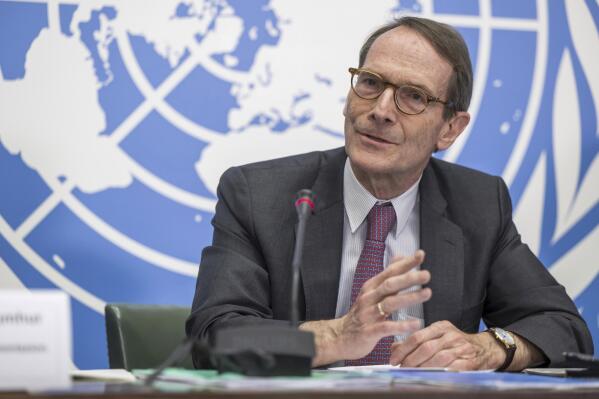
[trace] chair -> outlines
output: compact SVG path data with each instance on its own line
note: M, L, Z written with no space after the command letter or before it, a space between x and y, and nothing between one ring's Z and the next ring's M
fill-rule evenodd
M139 369L155 368L160 365L183 339L185 335L184 327L186 318L190 315L190 308L185 307L169 306L122 304L107 304L105 308L105 314L109 362L110 368ZM191 356L188 356L177 366L192 369L193 367Z

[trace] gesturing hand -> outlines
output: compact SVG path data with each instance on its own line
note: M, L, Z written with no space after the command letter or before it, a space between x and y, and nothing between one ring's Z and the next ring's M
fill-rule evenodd
M414 333L403 342L393 344L390 362L394 365L400 364L406 367L445 367L456 370L469 370L494 369L500 366L505 359L505 352L490 334L486 332L475 334L468 334L461 331L448 321L440 321Z
M406 288L426 284L430 279L430 273L426 271L412 271L413 268L421 264L424 258L424 252L419 250L412 256L394 259L385 270L364 283L354 303L346 315L338 319L314 322L306 322L299 328L315 332L317 355L313 362L315 366L332 363L339 360L358 359L369 354L381 338L413 331L420 327L420 322L416 320L396 321L388 320L388 315L397 310L427 301L431 296L430 287L406 292Z

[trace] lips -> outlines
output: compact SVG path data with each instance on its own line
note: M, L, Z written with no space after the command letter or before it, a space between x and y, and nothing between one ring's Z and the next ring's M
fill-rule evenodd
M393 144L393 143L389 141L375 135L366 133L358 132L360 135L370 140L383 144Z

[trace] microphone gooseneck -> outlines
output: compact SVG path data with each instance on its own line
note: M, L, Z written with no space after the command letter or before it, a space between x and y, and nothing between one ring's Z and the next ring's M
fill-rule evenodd
M312 191L308 189L302 189L297 194L297 198L295 202L295 206L298 217L295 246L292 261L292 279L290 307L290 322L293 327L297 327L299 323L299 296L300 274L303 252L306 223L314 208L314 195Z
M310 376L311 365L315 352L314 333L298 330L299 316L299 296L300 274L306 225L308 219L314 209L314 194L309 190L305 189L298 192L295 203L298 219L292 265L292 280L290 310L290 324L259 324L234 326L218 329L211 336L209 341L197 342L197 338L191 337L184 340L173 352L145 381L146 385L152 385L160 376L166 368L179 362L195 347L197 354L202 351L202 358L207 358L219 372L234 372L252 376Z

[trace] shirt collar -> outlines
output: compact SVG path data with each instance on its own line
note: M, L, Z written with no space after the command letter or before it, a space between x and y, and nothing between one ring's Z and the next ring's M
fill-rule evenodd
M393 233L396 237L402 231L406 224L410 214L417 202L418 196L418 186L422 176L407 190L402 194L389 200L380 200L375 197L367 190L362 185L355 176L351 167L349 158L347 158L345 163L344 172L344 207L349 220L351 232L354 234L358 227L363 223L373 206L378 203L392 202L391 203L396 213L396 222Z

